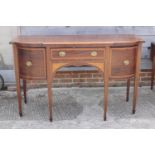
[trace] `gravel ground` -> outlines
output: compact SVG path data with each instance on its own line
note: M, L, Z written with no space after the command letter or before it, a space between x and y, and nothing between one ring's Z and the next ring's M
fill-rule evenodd
M18 114L17 99L16 92L6 91L0 91L0 128L13 128L24 129L28 128L33 129L37 128L39 129L56 128L56 129L60 128L71 129L85 128L102 129L107 128L117 129L140 128L155 128L155 91L151 91L149 87L143 87L139 88L139 94L136 114L134 115L131 114L132 104L132 88L130 95L130 101L128 102L125 101L126 88L122 87L110 87L109 90L109 101L107 117L107 121L103 121L103 88L53 88L54 101L53 110L53 121L52 123L48 121L47 93L47 89L44 88L40 89L32 89L28 90L28 101L27 105L23 104L23 117L19 118Z

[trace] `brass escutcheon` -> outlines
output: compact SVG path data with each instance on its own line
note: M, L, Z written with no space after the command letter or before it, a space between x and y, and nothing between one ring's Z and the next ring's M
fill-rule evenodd
M125 60L123 61L124 65L129 65L130 61L129 63L129 60Z
M91 56L97 56L97 52L96 51L92 51L91 54Z
M31 67L32 66L32 62L31 61L27 61L26 64L27 67Z
M60 51L59 54L60 57L64 57L66 54L66 52L62 51Z

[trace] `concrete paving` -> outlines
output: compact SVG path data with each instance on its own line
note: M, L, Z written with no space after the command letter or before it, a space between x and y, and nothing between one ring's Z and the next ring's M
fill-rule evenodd
M103 88L53 88L54 103L53 108L53 121L52 123L48 121L47 93L47 89L44 88L40 89L34 89L28 90L28 101L27 105L23 104L23 111L24 115L20 118L18 115L17 99L16 92L6 91L0 92L0 128L23 129L30 128L34 129L36 128L41 129L46 128L67 129L90 128L96 129L109 128L115 129L140 128L155 128L155 91L151 91L149 87L143 87L139 88L139 95L136 114L134 115L131 114L132 104L132 96L133 92L131 88L130 101L128 102L125 101L126 88L120 87L114 88L109 88L109 103L108 108L107 121L103 121Z

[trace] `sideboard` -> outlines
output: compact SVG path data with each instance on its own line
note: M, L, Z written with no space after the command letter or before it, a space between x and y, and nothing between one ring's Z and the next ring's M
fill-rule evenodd
M20 80L22 79L23 83L24 97L25 104L27 102L26 89L26 84L27 80L47 80L48 97L49 120L53 121L52 112L52 106L53 102L52 98L52 89L51 89L54 77L57 71L61 68L65 66L94 66L102 73L104 81L104 89L103 96L104 94L103 107L104 111L103 115L103 119L106 120L107 109L108 105L108 86L109 80L114 79L123 79L127 80L127 95L126 100L130 99L129 98L130 79L134 77L134 90L132 112L134 114L136 110L136 105L138 93L139 76L140 76L141 53L143 40L135 35L55 35L51 36L20 36L10 42L13 46L15 68L16 82L18 101L19 116L22 116L22 100L21 93Z

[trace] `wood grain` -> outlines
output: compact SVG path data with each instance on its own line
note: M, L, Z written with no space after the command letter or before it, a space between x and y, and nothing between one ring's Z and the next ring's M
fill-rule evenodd
M18 48L19 54L18 53L20 61L19 62L19 69L20 67L19 72L21 77L25 79L46 79L46 69L45 65L46 67L45 53L45 49L43 48ZM27 62L30 62L31 64L31 66L27 66Z
M126 75L126 76L128 75L130 76L134 74L135 72L136 55L137 47L130 47L128 48L111 48L111 53L110 55L111 57L110 61L111 65L110 63L111 69L110 68L111 73L110 71L110 76L114 77L118 77L118 78L123 76ZM125 61L128 61L129 63L130 64L125 64Z

